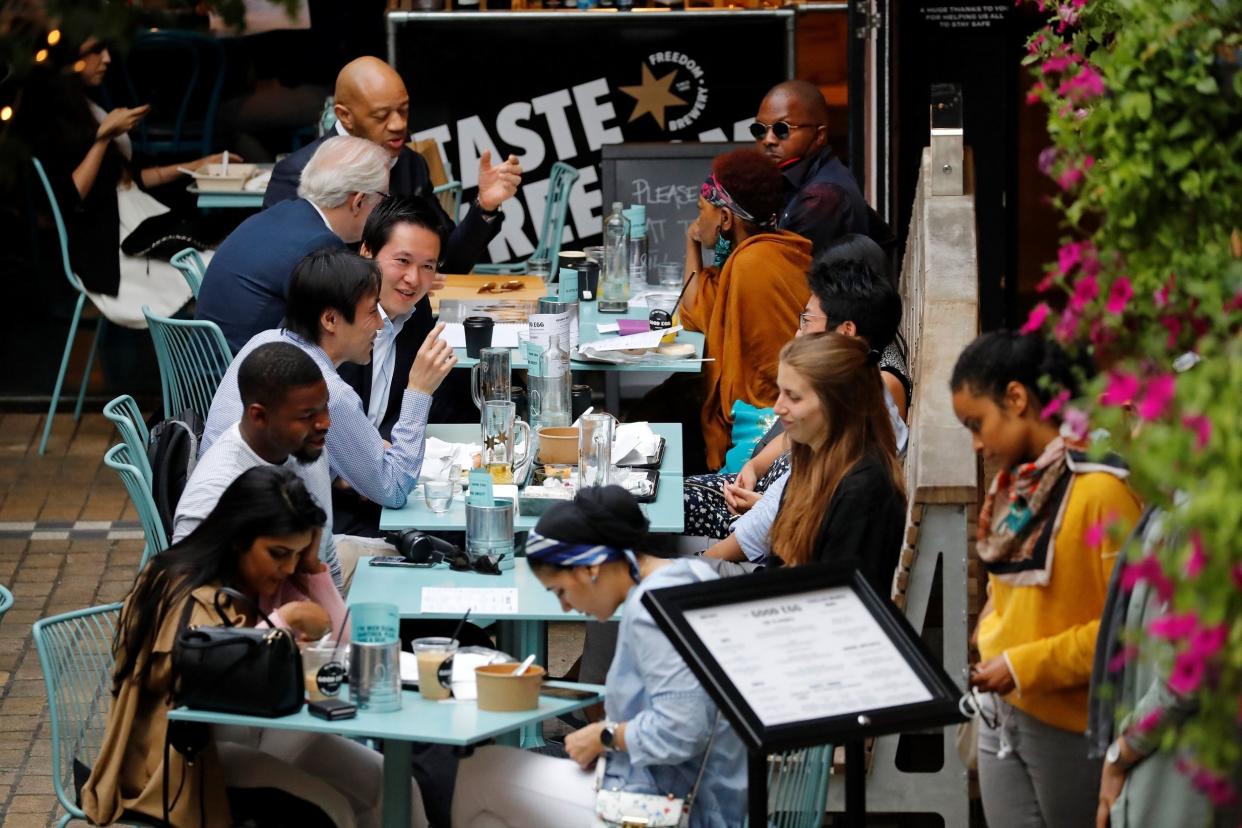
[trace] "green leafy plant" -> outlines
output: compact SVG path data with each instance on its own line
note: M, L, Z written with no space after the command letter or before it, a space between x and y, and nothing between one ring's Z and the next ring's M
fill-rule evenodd
M1052 145L1040 156L1040 166L1061 188L1054 202L1068 232L1040 287L1042 297L1023 329L1046 332L1069 345L1089 347L1103 370L1082 400L1059 399L1068 424L1082 432L1099 425L1110 435L1098 445L1121 452L1132 468L1132 484L1148 503L1165 509L1170 539L1152 557L1124 561L1126 582L1149 581L1169 600L1169 614L1142 635L1144 655L1165 664L1171 689L1198 702L1198 713L1188 721L1165 727L1162 744L1180 755L1183 767L1216 805L1237 796L1229 782L1242 760L1242 424L1242 77L1242 0L1036 0L1049 23L1029 41L1026 62L1036 79L1027 103L1046 105Z

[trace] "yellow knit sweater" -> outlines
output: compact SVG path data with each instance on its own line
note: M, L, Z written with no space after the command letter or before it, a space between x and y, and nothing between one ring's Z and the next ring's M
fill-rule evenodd
M1116 521L1124 530L1134 526L1141 511L1139 500L1122 480L1103 471L1077 475L1072 481L1062 522L1054 540L1054 555L1050 582L1045 586L1013 586L990 576L989 583L992 611L979 621L978 647L982 660L1004 654L1018 687L1005 700L1043 722L1068 731L1085 732L1087 720L1088 689L1100 617L1120 545L1107 534L1097 547L1088 547L1084 536L1094 525Z

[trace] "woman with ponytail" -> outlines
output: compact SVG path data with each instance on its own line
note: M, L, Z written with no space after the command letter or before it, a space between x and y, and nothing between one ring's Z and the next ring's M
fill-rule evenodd
M852 558L878 593L887 597L898 558L905 519L905 496L894 431L879 370L879 355L863 340L836 332L795 338L782 349L777 377L780 393L775 408L791 445L789 474L773 483L753 509L734 522L732 535L704 553L709 557L771 565L796 565Z

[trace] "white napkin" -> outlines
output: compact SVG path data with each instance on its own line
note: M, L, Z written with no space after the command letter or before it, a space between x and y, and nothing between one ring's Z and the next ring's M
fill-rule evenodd
M615 431L612 449L612 463L617 464L629 464L643 462L657 452L660 437L654 433L647 422L639 422L619 424Z
M463 479L473 466L473 455L481 453L481 444L450 443L433 437L426 437L424 458L419 480L446 481L450 480L450 470L457 466Z
M268 169L253 176L244 183L242 189L251 192L264 192L269 184L272 173L272 170Z

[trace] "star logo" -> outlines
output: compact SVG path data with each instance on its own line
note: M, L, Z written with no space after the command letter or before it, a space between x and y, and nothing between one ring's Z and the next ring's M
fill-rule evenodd
M637 100L628 122L632 122L645 114L650 114L663 130L666 124L665 109L671 106L686 106L687 102L670 91L670 87L677 75L676 69L659 78L655 77L645 62L642 66L642 78L641 85L620 87L620 91Z

